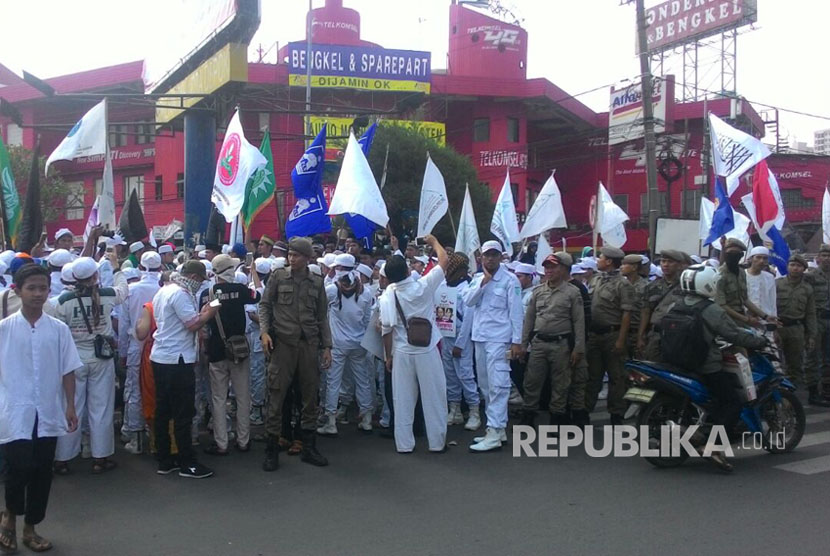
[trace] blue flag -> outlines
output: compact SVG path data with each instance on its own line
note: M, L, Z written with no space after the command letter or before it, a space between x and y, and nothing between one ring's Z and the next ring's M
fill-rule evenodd
M791 254L788 245L778 229L773 225L766 233L767 237L772 241L773 245L771 250L769 260L778 268L780 275L787 275L788 271L788 264Z
M706 246L723 236L728 232L734 229L734 219L733 210L728 197L726 193L726 189L722 178L718 176L715 183L716 201L716 208L713 214L712 222L708 236L703 246Z
M323 192L321 182L325 163L326 125L325 123L318 135L299 161L291 174L296 203L286 222L286 236L289 238L297 236L309 236L319 233L326 233L331 231L331 220L327 214L328 208Z
M343 215L355 235L355 239L362 239L363 247L369 250L374 246L372 240L376 226L373 222L361 215L347 213ZM358 141L365 156L368 158L371 147L374 139L377 123L373 123Z

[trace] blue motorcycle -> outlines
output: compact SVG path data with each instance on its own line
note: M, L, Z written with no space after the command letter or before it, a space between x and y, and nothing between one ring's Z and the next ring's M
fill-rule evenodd
M629 387L624 398L631 403L625 417L638 416L637 427L648 426L650 447L659 448L661 436L660 429L665 426L686 428L691 425L707 426L707 417L713 402L712 397L697 375L677 368L647 361L630 360L626 363ZM757 397L751 401L745 401L736 430L730 432L730 439L746 438L747 433L769 453L785 453L794 450L803 436L806 424L803 405L795 395L795 386L782 371L777 351L773 346L761 351L750 351L748 358ZM689 456L682 450L676 457L645 457L649 462L658 467L673 467L682 464ZM734 356L725 355L725 362Z

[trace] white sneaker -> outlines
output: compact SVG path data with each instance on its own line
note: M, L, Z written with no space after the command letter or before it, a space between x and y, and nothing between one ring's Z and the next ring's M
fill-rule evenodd
M481 424L479 409L478 407L471 407L468 414L468 419L464 427L465 429L470 431L474 431L480 428Z
M486 431L486 435L479 441L469 447L470 451L477 452L485 452L499 450L502 448L501 435L504 434L504 429L495 429L487 427Z
M607 383L604 383L601 391L598 395L598 399L601 400L606 400L608 396L608 387Z
M138 437L138 433L134 433L135 435L124 447L126 451L132 454L137 455L142 454L142 449Z
M317 433L321 435L333 436L338 434L335 419L335 414L331 413L327 413L326 416L327 417L326 422L323 426L317 428Z
M365 432L371 432L373 429L372 423L372 419L373 415L371 411L367 411L367 412L363 414L357 428Z
M348 418L347 414L348 410L348 406L344 405L340 405L337 410L336 415L336 422L340 424L348 424Z
M460 403L456 402L452 402L449 404L449 408L447 424L450 425L455 425L464 424L464 420L463 415L461 411Z
M500 441L503 443L507 443L507 436L505 430L506 429L498 429L501 431L500 434ZM480 436L478 437L474 437L474 439L473 439L475 443L479 443L483 441L486 437L487 436ZM490 430L489 426L486 430L488 431Z

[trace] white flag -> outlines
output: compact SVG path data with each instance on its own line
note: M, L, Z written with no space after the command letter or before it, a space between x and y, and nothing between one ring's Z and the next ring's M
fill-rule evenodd
M758 139L729 125L711 112L709 118L713 165L715 174L725 178L727 186L727 194L731 196L738 186L741 175L771 154L767 146Z
M355 138L353 133L351 133L343 160L335 191L328 210L328 215L337 215L346 213L359 214L381 227L385 227L389 220L386 205L361 147Z
M512 243L521 241L521 237L518 226L518 220L515 208L510 180L510 174L508 169L505 180L494 209L490 230L502 244L507 252L512 253Z
M449 208L444 178L441 173L428 154L420 198L417 237L423 237L432 232L435 226L447 212Z
M211 199L227 222L231 222L240 211L244 203L247 182L257 170L266 166L267 160L257 147L250 144L245 138L237 110L229 123L217 162L212 195Z
M45 165L45 173L48 173L48 169L52 162L59 160L72 160L79 157L105 154L107 143L106 114L106 98L91 109L77 122L58 146L49 156Z
M822 219L823 239L822 243L830 244L830 192L825 188L822 205Z
M98 218L98 223L112 231L116 230L116 222L112 165L109 147L106 146L104 169L102 176L102 189L99 197Z
M468 185L467 185L460 218L455 248L456 251L467 254L471 262L475 260L474 255L475 251L480 248L481 244Z
M99 214L100 210L99 206L100 196L97 196L95 200L87 221L83 235L84 242L86 245L87 240L90 235L93 228L99 224Z
M750 245L749 225L752 219L733 209L734 228L725 234L726 239L735 238L740 240L746 245ZM704 241L708 238L715 208L714 202L707 198L701 198L699 233L700 240ZM711 243L712 248L719 251L723 249L719 238Z
M525 238L537 235L553 228L568 228L559 190L553 172L544 185L528 214L526 221L521 231L521 237Z
M614 247L621 248L627 240L627 236L624 223L630 218L627 215L619 206L615 204L612 198L602 183L599 183L599 191L596 228L597 232L601 235L604 243Z
M536 261L536 267L537 271L540 275L544 275L544 269L543 262L549 255L553 254L553 250L548 241L546 234L543 233L539 235L537 244Z

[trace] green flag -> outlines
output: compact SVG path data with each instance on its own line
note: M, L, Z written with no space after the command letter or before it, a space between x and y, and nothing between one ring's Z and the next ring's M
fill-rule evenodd
M5 226L6 235L11 243L15 243L21 220L21 207L8 153L1 137L0 138L0 185L2 185L2 192L5 212L4 215L6 219Z
M273 159L270 143L270 133L266 131L259 150L265 157L267 161L266 166L258 170L250 179L247 184L245 202L241 211L242 221L246 233L257 214L273 199L275 191L275 185Z

